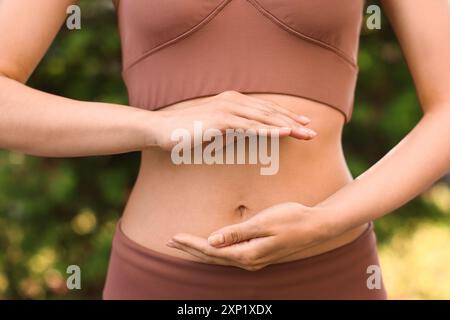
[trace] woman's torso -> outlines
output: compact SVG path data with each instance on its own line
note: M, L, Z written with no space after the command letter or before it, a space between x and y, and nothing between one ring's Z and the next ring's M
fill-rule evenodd
M275 102L299 114L308 116L311 120L310 127L319 134L312 140L297 140L290 137L280 139L279 150L279 171L273 175L262 175L260 169L265 165L257 164L186 164L176 165L172 162L171 153L157 148L151 148L142 152L139 175L123 214L122 224L123 232L139 244L157 251L182 258L198 260L194 257L166 246L167 240L176 233L185 232L204 237L216 229L245 220L256 214L261 210L282 202L295 201L310 206L317 204L351 181L352 177L345 162L341 144L341 135L344 122L343 114L334 109L319 103L292 96L267 94L255 94L255 96ZM289 260L318 254L342 245L351 241L364 231L365 226L361 226L337 237L291 256ZM183 108L200 98L173 105L167 108Z
M118 7L119 28L122 44L124 80L127 86L131 105L152 110L163 108L183 108L200 99L195 97L208 96L229 90L255 94L310 118L310 127L319 134L309 142L286 137L280 141L278 174L261 176L261 165L245 164L209 165L205 164L175 165L169 152L154 148L143 151L139 175L124 212L122 223L123 231L138 243L158 251L188 259L193 257L165 246L166 241L177 232L186 232L205 237L218 228L245 220L272 205L287 201L296 201L309 206L315 205L352 180L342 152L341 137L344 122L350 119L357 74L356 60L362 15L363 0L279 0L121 0ZM315 254L332 249L356 238L366 227L361 226L339 237L298 253L293 259Z

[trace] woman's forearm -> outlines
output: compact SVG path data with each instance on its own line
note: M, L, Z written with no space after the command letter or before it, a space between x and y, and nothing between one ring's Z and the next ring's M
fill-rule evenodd
M121 153L143 149L148 145L148 134L152 124L152 112L126 106L113 104L92 102L84 102L61 97L36 90L5 76L0 76L0 148L10 149L32 155L55 157L64 157L98 155Z
M331 235L340 233L364 223L378 218L398 208L418 195L450 170L450 106L444 106L427 112L416 126L399 144L368 170L331 196L317 205L318 211L323 213L323 218L327 221L328 229Z

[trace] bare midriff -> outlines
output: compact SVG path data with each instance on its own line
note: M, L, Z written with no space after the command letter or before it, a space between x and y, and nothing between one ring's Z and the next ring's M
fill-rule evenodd
M171 256L197 261L198 259L184 252L166 246L166 242L177 233L189 233L206 238L213 231L227 225L238 223L258 214L261 210L282 202L297 202L309 206L316 205L350 182L352 178L344 157L341 142L342 130L345 122L344 115L336 109L313 101L297 97L278 94L250 94L256 97L272 101L296 113L311 118L311 123L307 126L317 132L317 136L311 140L298 140L291 137L281 138L279 144L279 171L273 175L261 175L262 164L173 164L171 153L156 147L145 150L142 154L139 174L124 211L121 224L123 232L134 241L143 246ZM340 235L290 256L286 261L295 260L319 254L341 246L354 240L365 230L366 226L362 225ZM165 109L186 107L205 98L198 98L169 106Z

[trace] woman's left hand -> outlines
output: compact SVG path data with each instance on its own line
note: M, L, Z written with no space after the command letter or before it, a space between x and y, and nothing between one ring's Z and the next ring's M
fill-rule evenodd
M186 252L198 258L207 263L214 264L234 266L253 271L274 263L292 254L315 244L327 238L328 227L324 218L316 212L321 209L316 209L293 202L286 202L267 208L244 222L224 227L212 233L207 239L189 234L182 233L174 235L166 245Z

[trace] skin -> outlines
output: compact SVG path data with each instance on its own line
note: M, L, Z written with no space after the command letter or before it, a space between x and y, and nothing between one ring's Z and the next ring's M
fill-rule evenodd
M271 207L245 222L223 228L212 233L208 241L188 234L176 234L168 245L187 251L211 263L239 265L251 270L256 270L285 258L303 247L307 247L368 221L376 219L395 210L422 192L438 179L450 171L450 147L447 139L450 135L450 68L450 7L447 0L432 1L416 0L412 6L409 0L386 0L382 3L399 39L416 85L423 112L423 116L417 125L388 153L367 171L326 199L313 207L309 207L298 203L287 203ZM419 18L424 14L433 19L427 19L427 23L420 23Z
M366 228L366 223L387 214L413 198L450 170L450 149L444 137L450 136L450 95L447 85L450 81L450 42L450 16L448 2L444 0L416 0L413 7L408 0L383 1L384 8L396 30L416 84L424 115L414 129L390 152L362 175L353 180L344 161L340 141L344 116L334 109L314 102L290 96L257 94L246 95L231 91L210 97L179 103L157 111L149 111L114 104L77 101L49 94L27 87L25 83L45 53L65 18L65 8L77 1L61 0L30 1L24 0L2 0L0 7L0 62L0 147L40 156L61 157L112 154L141 150L142 158L138 179L125 209L121 228L131 238L142 245L174 256L208 263L237 266L249 270L257 270L270 264L293 260L323 252L352 241ZM179 167L172 165L168 151L174 146L169 134L176 128L190 128L193 120L201 120L206 128L266 128L281 129L280 155L281 159L280 173L267 179L258 174L258 167L240 166L211 167L206 165ZM425 25L416 21L423 11L434 18ZM28 41L32 33L34 41Z

